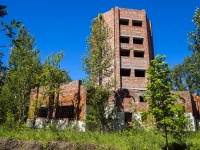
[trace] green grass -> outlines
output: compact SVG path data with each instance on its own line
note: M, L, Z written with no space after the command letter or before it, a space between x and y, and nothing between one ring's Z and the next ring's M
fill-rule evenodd
M58 130L42 129L36 129L36 130L28 128L15 128L7 130L4 126L0 126L0 138L10 138L22 140L35 140L37 141L46 143L50 141L63 141L77 143L84 143L97 144L102 146L125 150L131 149L132 150L161 150L164 148L165 144L165 139L162 133L160 133L154 134L156 133L152 131L142 130L136 130L125 131L121 133L119 132L110 132L102 134L98 132L80 132L73 130L62 130L56 131ZM182 143L182 147L184 144L187 149L195 150L199 150L200 148L200 133L193 133L185 139L185 143ZM169 141L171 149L175 149L173 147L181 146L170 136L169 137Z

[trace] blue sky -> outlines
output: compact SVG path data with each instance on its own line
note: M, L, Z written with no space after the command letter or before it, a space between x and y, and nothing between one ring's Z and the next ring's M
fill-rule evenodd
M18 21L22 21L27 29L34 35L36 42L36 46L41 52L42 62L52 52L56 53L62 49L66 55L61 63L61 68L70 71L69 73L73 80L81 79L86 76L81 68L82 62L82 57L86 52L86 39L90 33L91 22L99 13L103 13L116 6L123 8L139 9L137 10L145 9L148 17L152 22L153 26L153 32L154 48L155 54L163 54L167 56L166 60L172 68L176 64L181 63L185 57L185 56L190 54L187 42L187 34L191 31L196 29L192 21L192 17L197 6L200 7L200 0L72 0L1 0L0 4L7 5L7 9L9 13L6 17L2 18L5 22L9 22L13 18ZM9 49L1 49L4 53L4 63L7 64L7 60L9 53Z

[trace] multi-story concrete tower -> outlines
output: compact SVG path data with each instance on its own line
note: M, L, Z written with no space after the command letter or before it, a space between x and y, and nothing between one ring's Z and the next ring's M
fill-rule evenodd
M151 23L148 19L145 10L137 10L121 8L116 7L103 14L105 20L111 30L113 35L110 41L111 46L114 50L114 73L113 77L114 77L116 81L116 85L115 89L116 91L120 89L121 93L119 97L121 97L117 100L122 102L120 107L120 102L116 103L118 110L125 113L125 123L132 118L131 107L130 103L135 102L140 110L140 108L146 109L147 104L143 102L143 98L141 97L142 93L146 90L147 82L147 75L146 71L150 63L154 56L153 44L152 35L152 30Z

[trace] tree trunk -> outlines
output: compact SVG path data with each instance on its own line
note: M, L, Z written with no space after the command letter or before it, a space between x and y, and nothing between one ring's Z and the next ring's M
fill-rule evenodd
M166 144L166 149L168 150L168 136L167 133L168 135L166 125L165 126L165 132Z

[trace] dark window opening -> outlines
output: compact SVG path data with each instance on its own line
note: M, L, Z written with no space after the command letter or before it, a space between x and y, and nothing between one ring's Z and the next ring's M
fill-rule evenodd
M127 19L120 19L119 22L120 25L128 25L129 24L129 20Z
M144 56L144 51L134 51L134 57L139 57L143 58Z
M120 55L123 56L130 56L130 50L120 50Z
M142 96L138 97L140 98L140 102L144 102L144 98Z
M136 44L143 44L143 38L133 38L133 43Z
M135 70L135 77L145 77L145 70Z
M120 76L130 76L131 69L121 69L120 72Z
M125 113L125 124L130 124L132 121L132 113L126 112Z
M47 117L48 109L44 107L41 107L38 112L37 116L40 117L46 118Z
M120 43L129 43L129 37L120 37Z
M70 106L58 106L56 110L56 118L73 118L74 114L74 106L72 105Z
M134 26L142 27L142 21L137 20L133 20L132 23L133 27Z

